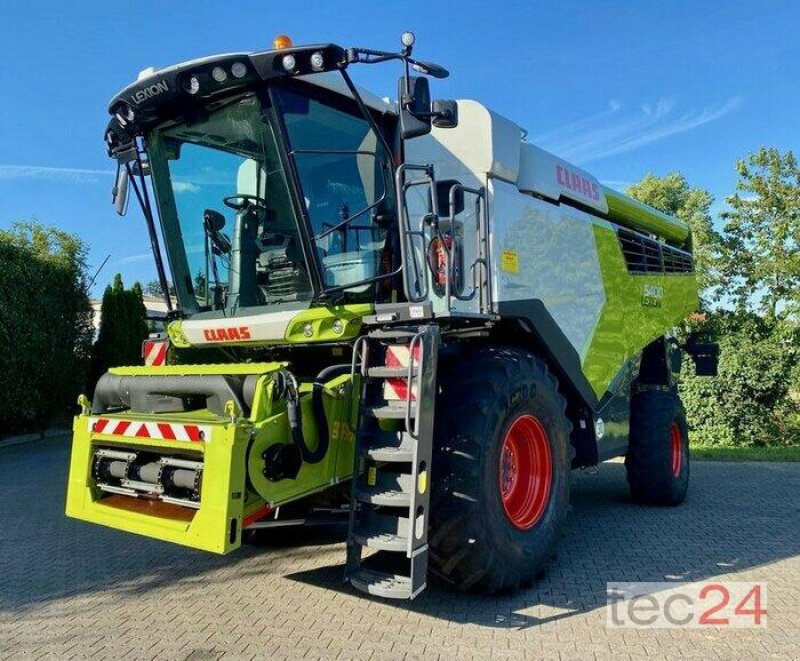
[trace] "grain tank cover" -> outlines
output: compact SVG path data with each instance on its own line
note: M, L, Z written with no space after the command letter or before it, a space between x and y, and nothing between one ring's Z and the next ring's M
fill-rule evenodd
M524 140L524 132L519 125L472 100L458 100L459 124L453 128L434 128L430 137L424 136L408 142L406 146L406 154L410 161L435 163L439 173L458 178L459 170L471 172L480 182L487 177L499 179L515 185L521 193L536 195L557 202L572 204L620 224L674 243L682 244L689 235L688 225L632 198L602 185L597 178L585 170L547 151Z
M689 229L687 225L679 220L628 196L607 187L602 187L608 204L608 214L609 218L621 224L654 234L667 240L680 243L684 242L689 237Z
M522 192L536 193L552 200L568 199L605 214L609 211L604 192L604 188L595 177L583 170L532 144L522 142L521 147L519 174L516 187Z

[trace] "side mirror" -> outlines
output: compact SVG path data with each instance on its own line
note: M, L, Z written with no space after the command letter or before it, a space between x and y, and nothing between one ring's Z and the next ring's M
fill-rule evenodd
M454 217L463 212L465 207L464 192L460 186L460 182L453 180L436 181L436 192L439 211L442 218L448 218L451 214ZM453 186L457 186L454 197L454 209L450 210L450 194Z
M455 128L458 124L458 106L456 101L450 100L437 100L432 103L433 126L440 128Z
M119 163L117 170L117 174L115 184L112 193L112 200L117 214L121 216L126 215L129 195L129 181L128 168Z
M428 134L431 130L431 110L429 82L427 78L421 77L408 77L408 91L406 91L406 77L400 77L398 97L400 101L400 123L401 135L404 140Z
M696 372L696 376L708 376L712 377L717 376L718 372L719 350L719 345L715 343L707 341L700 341L705 339L701 333L691 333L687 339L684 349L695 364Z

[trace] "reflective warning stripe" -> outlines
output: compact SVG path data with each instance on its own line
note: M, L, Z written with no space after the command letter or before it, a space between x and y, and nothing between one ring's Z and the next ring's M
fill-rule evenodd
M395 368L408 368L410 359L410 353L408 345L394 345L386 348L385 366ZM409 396L409 391L406 377L399 378L386 378L384 385L384 398L388 400L406 400ZM417 344L414 349L414 364L419 367L421 351L421 347ZM413 384L411 395L411 400L416 400L418 392L418 384L416 378Z
M168 440L192 442L204 442L211 438L211 427L206 425L194 425L124 420L99 417L89 417L88 426L90 433L124 437L129 438L142 438L158 440Z
M146 340L143 344L143 352L144 362L146 366L162 366L166 363L166 359L169 346L169 341L166 340L162 341Z

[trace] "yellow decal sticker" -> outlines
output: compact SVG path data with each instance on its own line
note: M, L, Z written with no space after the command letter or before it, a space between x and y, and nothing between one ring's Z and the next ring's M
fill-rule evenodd
M501 257L501 270L506 272L515 273L519 273L519 256L516 251L508 250L503 250Z
M373 466L368 468L368 474L367 478L368 486L375 486L377 477L377 469Z

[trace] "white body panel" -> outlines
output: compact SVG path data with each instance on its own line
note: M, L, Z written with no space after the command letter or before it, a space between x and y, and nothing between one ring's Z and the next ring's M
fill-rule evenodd
M566 197L604 214L608 209L602 186L592 175L543 150L522 141L523 131L519 126L474 101L458 100L459 122L457 128L433 129L430 135L409 140L406 144L407 163L433 165L437 181L453 179L470 188L486 187L487 193L491 287L494 301L541 299L578 351L583 356L604 301L598 262L591 227L592 217L569 207L556 205L537 199L534 194L556 201ZM464 264L467 271L477 255L476 218L467 212L462 222ZM477 298L471 301L452 300L451 312L475 314L480 311ZM519 262L519 273L503 272L503 250L516 251ZM579 272L566 274L560 269L565 254L570 254L570 264L577 263ZM444 301L432 294L434 312L441 312ZM411 226L424 211L421 199L416 201L420 209ZM465 272L466 290L471 286L471 274ZM575 305L575 298L584 298L584 305Z
M278 340L284 338L290 322L301 310L290 310L292 311L273 312L228 318L204 319L189 319L183 320L181 328L186 339L192 345L218 344L227 342L269 340ZM230 336L230 329L236 329L235 337ZM220 330L225 334L220 336Z
M606 300L593 229L596 220L587 214L566 206L555 205L519 192L515 186L493 179L489 181L490 201L490 237L492 262L492 299L498 302L540 299L583 361Z
M583 204L604 214L608 212L608 205L600 182L589 173L532 144L522 142L519 173L516 183L519 191L537 193L552 200L567 198Z

